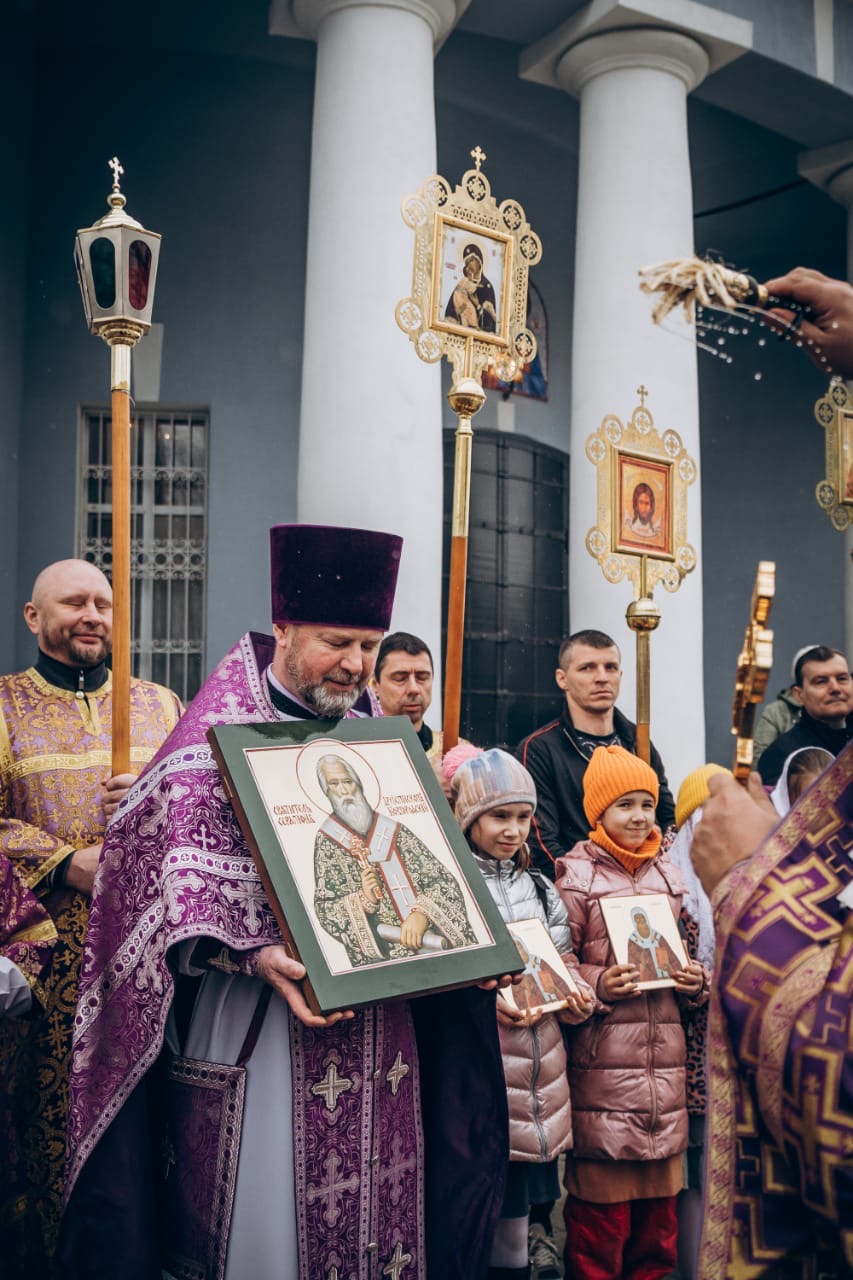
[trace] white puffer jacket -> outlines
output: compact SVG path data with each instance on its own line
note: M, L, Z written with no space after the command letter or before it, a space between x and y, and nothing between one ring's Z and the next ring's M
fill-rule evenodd
M510 1127L510 1160L538 1163L550 1160L572 1146L571 1109L565 1048L562 1030L557 1014L548 1014L532 1027L498 1027L508 1096ZM538 871L520 872L512 861L500 861L481 855L475 849L475 857L492 897L504 921L518 921L537 918L544 922L556 947L581 989L590 990L577 971L577 961L571 949L571 934L566 910L551 882Z

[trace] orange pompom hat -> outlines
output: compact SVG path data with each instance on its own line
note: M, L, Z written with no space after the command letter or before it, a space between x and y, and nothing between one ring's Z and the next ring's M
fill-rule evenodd
M590 823L594 826L608 807L621 796L632 791L643 791L651 793L657 806L659 794L658 778L653 769L638 757L618 745L595 748L584 776L584 811Z

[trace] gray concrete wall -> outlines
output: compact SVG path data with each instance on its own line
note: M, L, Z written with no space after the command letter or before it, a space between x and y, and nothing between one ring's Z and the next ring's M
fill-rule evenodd
M813 404L825 391L829 381L789 344L755 328L747 338L727 339L732 365L700 353L705 635L705 688L708 758L728 765L731 761L730 715L735 664L742 642L757 562L763 558L777 561L777 595L771 619L776 639L770 697L787 684L793 652L809 642L843 646L844 544L814 500L814 488L824 474L824 433L814 419ZM796 180L796 148L784 138L694 101L689 108L694 176L697 252L716 250L729 262L765 280L801 263L838 277L846 273L846 218L844 209L808 183L750 203L737 203Z
M753 47L756 52L808 73L814 73L815 63L814 0L702 0L704 5L753 22Z
M140 109L95 114L74 61L61 49L42 49L38 62L33 136L36 155L31 194L28 294L34 303L28 316L23 446L20 459L21 535L17 574L24 584L44 562L72 553L77 405L109 398L109 351L85 329L71 257L75 230L102 216L109 187L106 159L118 152L126 171L124 186L130 213L164 236L154 318L165 325L161 390L162 403L208 405L211 413L208 656L214 662L246 626L268 627L267 531L269 524L294 518L314 46L298 43L292 66L219 56L152 53L135 65L128 93ZM102 65L120 65L125 51L107 48L96 55ZM27 661L32 647L22 632L16 661Z
M18 533L18 471L23 372L23 338L29 300L25 291L28 238L27 230L30 145L31 53L29 31L10 14L6 40L0 41L0 170L3 176L0 197L0 601L0 670L8 670L13 664L15 635L20 608L16 568Z

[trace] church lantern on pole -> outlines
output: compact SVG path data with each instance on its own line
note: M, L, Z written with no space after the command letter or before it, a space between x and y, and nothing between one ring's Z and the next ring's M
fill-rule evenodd
M91 227L78 230L75 242L75 260L86 320L91 332L102 338L111 348L113 657L112 768L114 775L130 771L130 686L131 636L130 415L131 349L150 330L161 235L148 231L127 213L119 182L124 171L116 156L108 164L113 172L113 186L107 200L110 211Z

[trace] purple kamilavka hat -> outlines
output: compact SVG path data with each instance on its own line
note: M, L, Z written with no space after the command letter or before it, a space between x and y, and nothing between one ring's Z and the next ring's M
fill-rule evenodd
M270 529L272 621L277 624L322 625L387 631L390 624L403 538L394 534L363 529L299 524L282 524Z

